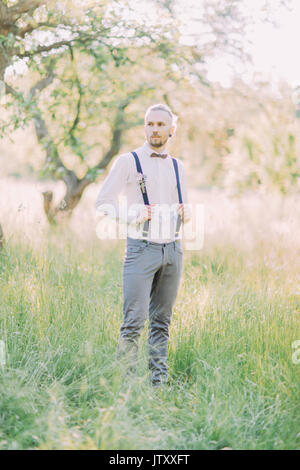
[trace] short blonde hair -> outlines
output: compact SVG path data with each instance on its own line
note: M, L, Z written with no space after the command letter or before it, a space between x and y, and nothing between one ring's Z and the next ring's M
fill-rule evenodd
M174 126L174 131L176 130L178 117L173 113L168 105L160 103L152 105L146 110L145 117L145 121L149 112L158 110L167 112L170 116L172 120L172 126Z

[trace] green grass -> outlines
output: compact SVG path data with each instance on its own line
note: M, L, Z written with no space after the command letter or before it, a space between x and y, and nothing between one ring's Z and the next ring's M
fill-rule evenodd
M63 237L57 245L54 238L38 250L20 243L9 243L0 257L0 339L5 342L7 352L6 365L0 373L0 449L220 449L224 447L235 449L300 449L300 365L292 362L292 342L300 338L299 323L300 298L296 292L298 275L291 269L280 269L284 253L272 246L258 246L251 253L233 246L209 247L198 253L185 253L184 271L170 329L169 356L170 385L153 390L148 382L146 331L142 334L137 378L127 377L121 364L116 363L115 351L122 319L122 280L121 273L124 242L112 247L99 243L82 246ZM272 263L265 263L265 256L272 251Z

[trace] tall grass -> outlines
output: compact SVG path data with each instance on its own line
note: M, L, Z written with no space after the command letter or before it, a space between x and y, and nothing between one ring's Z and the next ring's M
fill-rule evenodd
M262 264L258 252L250 270L243 269L246 263L245 255L227 247L226 252L217 249L214 253L186 254L184 274L171 325L169 353L170 385L154 391L147 382L146 335L142 337L138 377L128 379L115 359L115 349L122 317L121 276L122 249L102 251L100 246L88 247L81 256L70 239L62 249L50 244L43 254L17 244L8 245L1 259L1 336L7 347L7 363L0 376L1 448L89 448L112 449L170 448L177 449L256 448L278 449L299 447L299 418L300 414L299 365L291 363L292 342L299 337L299 296L287 289L286 272L277 280L271 269Z
M91 238L85 241L66 228L47 235L39 244L31 243L18 232L12 235L0 257L0 338L6 345L6 364L0 372L0 449L221 449L226 446L235 449L296 449L300 447L300 365L292 362L292 343L300 337L299 244L289 228L290 241L268 229L268 222L261 221L261 238L250 224L250 203L247 217L245 211L239 211L240 224L223 225L222 231L209 226L210 234L201 252L185 252L184 272L171 323L168 360L170 384L155 390L149 385L147 363L147 337L145 329L140 342L140 360L136 377L127 376L115 353L122 317L122 284L121 271L125 242L104 242ZM239 233L243 217L247 218L251 242L245 244Z

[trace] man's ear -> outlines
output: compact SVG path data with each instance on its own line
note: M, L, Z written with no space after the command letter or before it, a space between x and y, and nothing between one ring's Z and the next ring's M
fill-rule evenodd
M174 136L175 132L175 126L172 126L169 133L169 137L170 137Z

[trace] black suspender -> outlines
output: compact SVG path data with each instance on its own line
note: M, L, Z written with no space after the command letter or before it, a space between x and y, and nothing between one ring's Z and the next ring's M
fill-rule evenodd
M133 157L134 156L136 164L137 172L141 175L141 179L140 186L144 202L145 205L150 205L147 193L145 182L145 178L143 174L141 166L140 161L136 152L132 152ZM144 221L143 232L143 237L147 237L149 229L149 220Z
M178 194L179 203L182 204L182 197L180 183L178 167L178 164L176 159L172 158L172 160L175 172L177 184L177 188ZM180 228L181 224L181 216L178 214L176 223L175 238L178 238Z
M150 205L147 193L145 182L145 178L143 174L141 165L138 156L136 152L131 152L135 159L137 171L141 176L140 182L140 186L145 206L146 205ZM178 168L178 164L176 159L172 157L172 160L176 177L178 195L179 203L182 204L182 198ZM181 217L178 213L176 224L175 238L178 238L178 236L181 224ZM144 224L143 231L143 237L147 237L149 229L149 220L146 220Z

